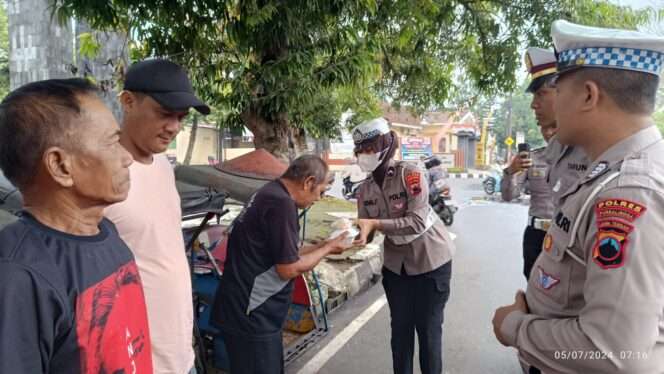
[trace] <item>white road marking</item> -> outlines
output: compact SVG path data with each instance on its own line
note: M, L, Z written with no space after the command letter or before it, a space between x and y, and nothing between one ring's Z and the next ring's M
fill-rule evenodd
M368 308L357 317L326 346L311 359L297 374L313 374L318 373L323 366L365 325L368 321L372 319L374 315L384 307L387 301L384 295L378 299Z

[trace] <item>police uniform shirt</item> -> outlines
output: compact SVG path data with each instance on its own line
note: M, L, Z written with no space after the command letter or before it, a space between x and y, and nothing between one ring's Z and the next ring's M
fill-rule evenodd
M555 135L550 141L547 147L546 156L550 166L547 175L547 182L551 187L554 206L558 204L561 196L566 192L580 179L587 173L588 167L591 162L580 147L565 146L560 143Z
M414 163L390 161L381 189L371 176L359 187L358 208L358 217L379 219L383 233L386 237L384 241L384 267L399 275L403 266L408 275L419 275L434 270L451 260L455 249L454 245L445 226L430 206L428 200L429 189L426 173Z
M561 197L561 205L543 243L543 250L535 264L526 292L529 314L514 310L504 320L501 330L509 345L516 347L522 359L546 373L625 373L654 374L664 372L664 242L661 237L664 220L664 143L658 129L652 125L613 146L595 161L590 172Z
M501 195L504 201L510 201L518 197L525 191L529 191L531 196L530 201L529 215L540 218L547 219L551 219L554 209L552 199L551 188L547 182L546 178L548 169L548 164L546 156L546 147L536 149L531 152L531 157L533 164L530 168L524 171L510 175L505 172L501 184Z

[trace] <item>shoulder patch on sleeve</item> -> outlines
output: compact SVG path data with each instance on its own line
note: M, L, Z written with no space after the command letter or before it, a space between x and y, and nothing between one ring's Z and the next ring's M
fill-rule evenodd
M597 236L595 244L592 251L592 257L594 262L603 269L613 269L623 267L627 258L627 245L630 233L635 229L632 223L646 211L646 207L641 204L624 199L604 199L595 204L595 213L597 230Z
M596 219L601 220L613 218L620 219L630 222L634 221L646 211L646 207L638 203L623 199L605 199L598 202L595 207Z
M406 170L405 180L406 186L408 190L411 195L415 196L419 195L422 191L421 184L421 173L418 171L410 171Z
M628 242L628 236L631 230L631 226L625 224L619 221L611 220L605 220L598 223L597 239L592 251L592 257L594 262L603 269L608 269L619 268L623 266L627 257L627 250L626 246Z

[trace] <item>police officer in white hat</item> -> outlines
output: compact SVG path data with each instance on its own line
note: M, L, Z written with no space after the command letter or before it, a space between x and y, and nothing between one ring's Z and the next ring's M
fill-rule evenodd
M413 163L396 161L392 158L400 147L396 134L389 130L388 122L381 117L359 125L353 131L353 136L358 165L371 176L359 187L358 200L358 225L361 231L360 237L354 244L362 245L371 240L374 231L380 231L385 235L384 252L383 284L390 309L393 368L395 374L413 374L414 335L417 331L421 374L442 374L442 328L445 305L449 297L452 268L451 260L455 247L444 225L428 202L428 185L425 171Z
M536 261L526 293L518 292L515 303L498 309L493 319L495 336L502 344L517 348L522 363L539 368L545 373L611 373L652 374L664 372L664 242L661 237L664 224L664 141L652 118L661 69L664 59L664 39L637 32L580 26L563 21L555 21L551 30L558 57L556 116L559 128L558 137L561 143L581 147L592 161L590 172L563 194L556 209L556 219L545 237L542 253Z
M546 231L550 225L554 208L551 188L547 182L547 175L549 167L546 146L534 150L521 152L515 156L505 169L501 184L501 195L503 200L510 201L518 197L526 190L531 194L528 220L523 239L523 257L524 265L523 270L524 276L528 279L533 265L541 250ZM526 51L525 60L531 77L531 81L526 91L533 94L531 107L535 112L537 123L543 138L548 143L557 130L553 107L555 100L555 89L552 82L556 72L556 59L553 52L542 48L531 47Z
M555 118L554 107L556 95L552 82L556 75L556 58L553 51L535 47L531 47L526 50L525 59L526 65L531 76L531 81L526 91L532 93L531 107L535 113L538 126L547 146L517 154L505 169L501 184L501 195L504 201L512 201L526 191L531 195L527 225L523 237L523 274L528 280L534 263L541 251L543 241L552 219L554 208L562 194L587 171L589 161L580 148L560 144L556 138L557 124Z

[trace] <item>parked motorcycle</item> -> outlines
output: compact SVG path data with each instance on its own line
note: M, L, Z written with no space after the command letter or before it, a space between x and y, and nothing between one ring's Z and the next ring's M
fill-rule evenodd
M454 221L454 215L458 209L452 199L450 187L444 182L448 175L447 171L442 166L442 162L435 156L431 156L423 161L428 173L429 187L429 203L446 226L452 225Z
M345 199L349 200L352 199L356 199L357 197L357 192L362 181L356 182L352 182L350 178L350 174L342 179L343 186L342 187L342 193Z
M447 226L451 226L454 221L454 215L458 209L452 200L450 193L450 189L451 188L447 187L440 192L437 196L430 194L429 198L429 202L432 207L439 217L443 222Z
M496 192L500 192L500 184L502 177L502 170L495 169L491 171L491 175L487 176L482 182L484 191L489 195L492 195Z
M483 188L485 192L489 195L493 195L496 191L497 179L491 176L488 176L483 182Z

